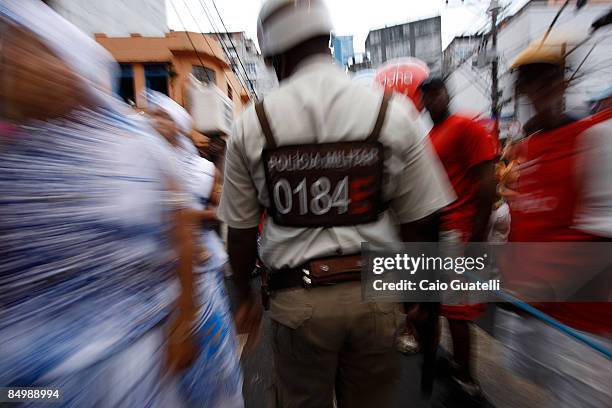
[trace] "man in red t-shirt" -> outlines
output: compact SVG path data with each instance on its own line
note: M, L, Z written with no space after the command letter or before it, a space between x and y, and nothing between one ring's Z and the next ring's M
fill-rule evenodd
M591 261L601 255L566 248L592 248L605 254L607 249L595 244L589 247L585 243L599 243L612 241L612 111L604 111L592 116L577 118L565 113L565 44L542 44L539 40L518 55L511 68L516 70L516 90L518 95L525 95L532 105L535 115L523 126L526 136L517 146L519 170L516 186L517 196L510 201L511 223L510 242L558 242L570 245L522 247L519 262L513 262L509 268L512 278L520 274L520 278L534 287L559 290L568 284L577 290L579 278L586 282L584 287L596 288L604 297L588 291L596 300L609 299L611 291L609 275L589 276ZM554 406L575 407L592 407L609 406L612 399L612 373L609 369L609 357L572 339L564 333L535 319L499 315L511 322L505 326L530 334L516 334L511 348L518 354L511 357L515 361L530 362L540 386L550 391ZM599 301L569 302L548 302L540 293L542 303L533 304L538 309L608 349L612 349L612 303Z
M488 224L495 195L495 159L498 154L497 144L494 138L477 122L467 117L451 113L449 108L450 98L443 80L431 77L420 85L424 107L428 110L434 125L429 134L429 138L443 165L457 197L456 201L444 209L441 219L440 241L460 243L486 241ZM441 312L448 320L453 344L454 378L461 387L471 395L479 394L479 388L471 373L470 360L472 344L470 333L470 322L484 311L484 304L462 304L460 305L442 305Z

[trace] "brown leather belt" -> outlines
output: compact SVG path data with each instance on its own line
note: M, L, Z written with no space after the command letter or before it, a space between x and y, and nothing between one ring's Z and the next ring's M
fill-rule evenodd
M285 289L302 286L308 288L318 286L331 285L343 282L354 281L359 281L361 277L361 255L347 255L345 256L322 258L315 259L305 263L298 267L269 271L268 289L272 291Z

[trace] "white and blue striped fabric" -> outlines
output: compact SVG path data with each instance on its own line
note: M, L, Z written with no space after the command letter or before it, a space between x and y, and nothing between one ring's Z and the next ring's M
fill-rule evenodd
M220 240L213 232L202 231L201 239L213 257L197 269L198 292L201 305L197 339L202 349L195 365L180 376L170 377L164 371L167 324L178 290L175 253L170 242L171 213L177 206L204 205L208 197L167 191L168 186L184 179L186 166L177 162L170 146L137 115L130 114L124 105L107 94L115 63L101 47L38 0L8 0L0 3L0 20L32 32L79 74L79 85L94 97L96 108L79 108L66 117L46 122L33 121L14 127L0 125L0 350L0 386L60 388L63 398L55 407L242 407L241 377L232 322L223 285L222 270L227 258ZM38 406L35 402L21 406Z
M176 256L169 239L171 212L185 200L182 195L168 191L169 180L179 178L168 144L136 115L128 116L124 105L105 93L115 65L102 48L38 0L9 0L0 2L0 21L30 31L77 72L82 82L74 83L93 96L95 108L75 110L65 117L45 122L33 121L16 126L0 126L0 323L0 386L60 388L63 398L55 407L180 407L184 405L177 379L164 376L165 326L177 293Z
M50 122L33 122L23 126L0 140L0 252L3 256L0 266L0 383L4 386L61 386L66 406L136 406L109 403L112 398L129 401L136 395L147 395L150 406L160 406L154 395L162 389L161 371L151 371L163 361L163 336L154 334L165 322L176 294L175 254L169 241L170 213L177 198L166 190L164 181L174 170L165 143L141 123L109 110L77 110L68 117ZM118 358L127 353L133 360ZM124 387L112 387L119 380ZM133 382L134 386L126 389L125 384ZM148 364L137 365L143 358Z

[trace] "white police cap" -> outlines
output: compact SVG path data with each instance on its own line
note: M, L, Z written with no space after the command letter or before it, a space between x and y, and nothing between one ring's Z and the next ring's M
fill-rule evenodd
M267 57L280 54L309 39L323 35L329 35L333 28L331 17L323 0L268 0L263 4L258 17L258 41L263 56Z

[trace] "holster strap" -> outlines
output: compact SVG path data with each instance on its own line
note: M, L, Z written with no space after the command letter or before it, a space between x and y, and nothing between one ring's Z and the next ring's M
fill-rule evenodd
M269 276L269 290L272 291L285 289L302 286L307 288L312 287L330 285L350 281L359 281L361 277L361 255L347 255L347 256L320 258L307 262L300 266L295 268L288 268L270 271Z

